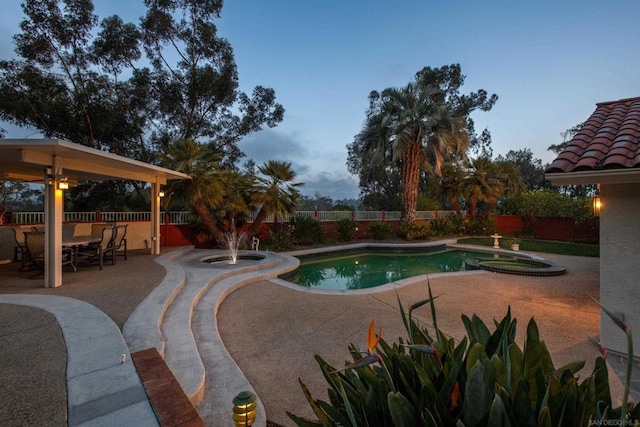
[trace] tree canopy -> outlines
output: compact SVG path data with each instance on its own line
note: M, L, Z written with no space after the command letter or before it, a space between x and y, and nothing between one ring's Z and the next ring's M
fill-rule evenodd
M404 221L413 221L420 186L424 186L425 177L429 175L441 176L441 166L448 161L465 159L469 150L486 153L490 150L490 133L486 130L478 137L470 115L474 110L489 111L498 98L482 90L465 95L460 92L465 79L458 64L438 68L424 67L407 86L400 88L387 88L381 92L372 91L369 96L369 107L363 129L348 146L348 156L347 165L350 172L359 175L361 194L367 204L374 202L390 206L400 193ZM379 205L370 207L381 209Z
M546 167L540 159L533 157L532 151L528 148L524 149L518 150L510 150L505 156L499 155L497 158L498 161L506 161L512 163L517 169L522 177L523 183L528 190L535 190L547 188L550 188L550 184L546 181L544 176Z
M274 89L258 86L249 95L239 90L238 75L231 45L219 35L215 23L221 14L222 0L144 0L147 12L138 23L125 23L117 14L98 21L91 0L25 0L23 4L24 18L20 25L21 32L14 36L17 58L0 60L0 118L5 121L38 130L48 137L59 138L148 162L159 163L158 153L180 140L191 140L208 145L219 155L218 167L233 168L244 155L236 144L242 137L265 126L274 127L283 119L284 109L276 100ZM141 196L140 184L130 182Z

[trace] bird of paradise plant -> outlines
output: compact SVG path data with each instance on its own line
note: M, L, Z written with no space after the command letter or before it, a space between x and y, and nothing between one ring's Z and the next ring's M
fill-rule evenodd
M390 345L382 337L382 330L376 335L373 320L369 326L366 351L351 344L350 349L353 360L340 369L334 368L319 356L315 357L329 386L327 391L328 401L313 398L303 382L298 380L318 420L310 420L287 413L296 424L303 427L330 426L454 426L458 427L535 425L540 427L599 425L640 425L640 406L629 403L626 389L622 407L613 408L609 386L607 366L603 357L598 357L592 374L580 382L577 373L584 366L585 362L574 362L555 369L545 343L540 338L536 323L532 318L528 324L523 348L515 342L517 320L511 317L510 309L500 322L494 321L495 329L493 333L477 315L462 317L467 335L457 344L438 329L434 299L429 287L429 297L410 306L407 313L399 299L400 312L409 338ZM431 314L435 332L433 336L413 320L413 311L427 303L431 304ZM630 327L605 310L627 335L632 354Z
M343 368L339 370L334 371L333 373L346 370L348 369L352 369L364 366L381 361L380 357L375 350L381 340L381 328L378 335L375 334L375 330L374 319L370 323L367 336L367 350L359 350L360 353L365 354L365 356L347 365Z

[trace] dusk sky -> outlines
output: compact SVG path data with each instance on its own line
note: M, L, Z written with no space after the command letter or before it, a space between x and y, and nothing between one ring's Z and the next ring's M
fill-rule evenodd
M220 35L228 39L234 49L242 91L250 92L256 84L274 88L279 101L286 109L284 121L277 127L247 137L239 144L242 150L259 164L271 159L291 161L300 181L305 182L302 193L312 196L316 191L335 200L358 196L357 178L346 171L347 146L363 126L369 91L406 85L420 69L459 63L467 78L462 91L466 93L482 88L500 97L491 112L478 112L473 115L478 132L487 126L492 133L494 156L513 150L529 148L546 164L555 157L546 147L562 142L560 133L584 120L594 111L596 103L640 96L640 25L640 4L637 0L513 1L462 1L408 0L394 3L377 0L328 0L315 2L300 0L242 0L225 2L221 18L217 23ZM23 14L17 0L3 6L4 12L0 18L0 58L7 59L14 55L10 36L17 32ZM135 21L144 14L143 0L115 1L94 1L99 18L118 13L127 21ZM9 130L8 137L26 137L33 132L4 126Z

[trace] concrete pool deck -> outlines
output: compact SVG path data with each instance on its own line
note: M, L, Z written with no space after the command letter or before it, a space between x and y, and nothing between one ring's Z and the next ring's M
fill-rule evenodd
M313 357L317 353L334 366L341 366L350 358L347 347L351 342L363 348L366 343L367 327L372 319L382 330L382 337L391 342L406 336L399 314L395 289L388 289L376 292L311 291L264 281L237 290L222 303L218 315L218 324L226 347L262 400L269 419L283 425L293 425L284 412L288 411L314 418L298 384L298 377L307 385L315 398L326 399L327 385ZM597 337L599 333L599 308L590 295L597 296L599 292L599 264L595 259L544 254L544 258L567 267L567 275L551 277L529 277L480 272L451 273L430 275L428 280L435 295L441 295L436 302L439 326L446 333L459 340L465 333L459 316L477 314L490 326L492 319L501 319L510 305L513 316L519 319L518 339L521 344L527 321L533 316L551 353L556 367L575 360L587 360L584 375L591 373L597 352L585 334ZM427 297L427 279L423 277L398 288L397 292L405 306ZM427 325L431 325L429 306L417 310L417 317ZM621 397L621 383L611 372L610 377L614 394Z
M211 270L199 262L202 257L215 251L178 251L162 264L167 270L163 280L157 279L159 266L152 257L145 257L136 265L126 261L126 276L117 280L118 289L135 288L135 295L147 296L143 303L135 302L127 295L113 296L114 278L102 285L113 287L100 290L98 282L105 279L104 272L95 272L96 282L84 282L73 274L66 275L81 283L51 290L31 289L27 293L59 294L83 299L100 308L121 327L127 318L131 321L141 314L130 316L132 310L145 312L145 302L152 302L149 318L158 322L158 313L173 320L169 323L140 331L138 346L156 346L158 334L172 347L182 347L187 334L194 336L193 343L184 346L196 352L206 370L206 391L201 391L200 384L204 379L189 361L192 356L182 351L166 357L167 362L182 360L195 385L193 395L203 402L198 407L200 414L226 413L230 401L224 394L233 392L231 384L240 376L246 376L262 401L268 420L290 426L285 410L301 415L310 414L297 382L298 376L308 385L316 397L324 396L326 388L313 358L316 352L335 365L340 365L348 358L347 347L349 343L363 344L370 319L383 328L383 337L391 342L404 335L398 313L394 287L368 292L315 293L293 285L285 287L274 277L278 268L268 260L260 268L238 274L228 274L228 269ZM569 271L566 275L553 278L519 277L480 272L434 275L428 277L435 294L443 293L437 302L440 328L458 339L461 335L460 313L478 313L488 324L493 317L502 318L509 303L520 322L521 334L529 317L534 315L557 365L582 358L593 363L596 354L583 333L598 336L599 309L587 294L598 296L599 267L593 258L567 257L544 255L548 259L567 266ZM397 291L406 305L426 296L425 277L405 280ZM17 331L9 329L5 342L19 352L17 336L33 334L34 328ZM165 303L177 301L174 291L184 292L184 302L175 304L173 313L163 309ZM47 347L49 361L64 357L57 346ZM430 321L427 308L422 307L417 314L427 325ZM203 416L208 425L223 425ZM48 325L56 319L50 318L39 321ZM222 339L210 333L218 329ZM8 324L20 319L4 318ZM620 384L613 379L613 387L619 389ZM181 367L173 371L179 378ZM165 287L165 297L158 297Z

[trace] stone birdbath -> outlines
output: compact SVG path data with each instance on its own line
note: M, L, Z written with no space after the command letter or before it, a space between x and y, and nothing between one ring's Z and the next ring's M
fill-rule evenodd
M495 249L499 249L500 247L499 239L503 237L502 236L496 233L490 236L490 237L494 238L493 248Z

